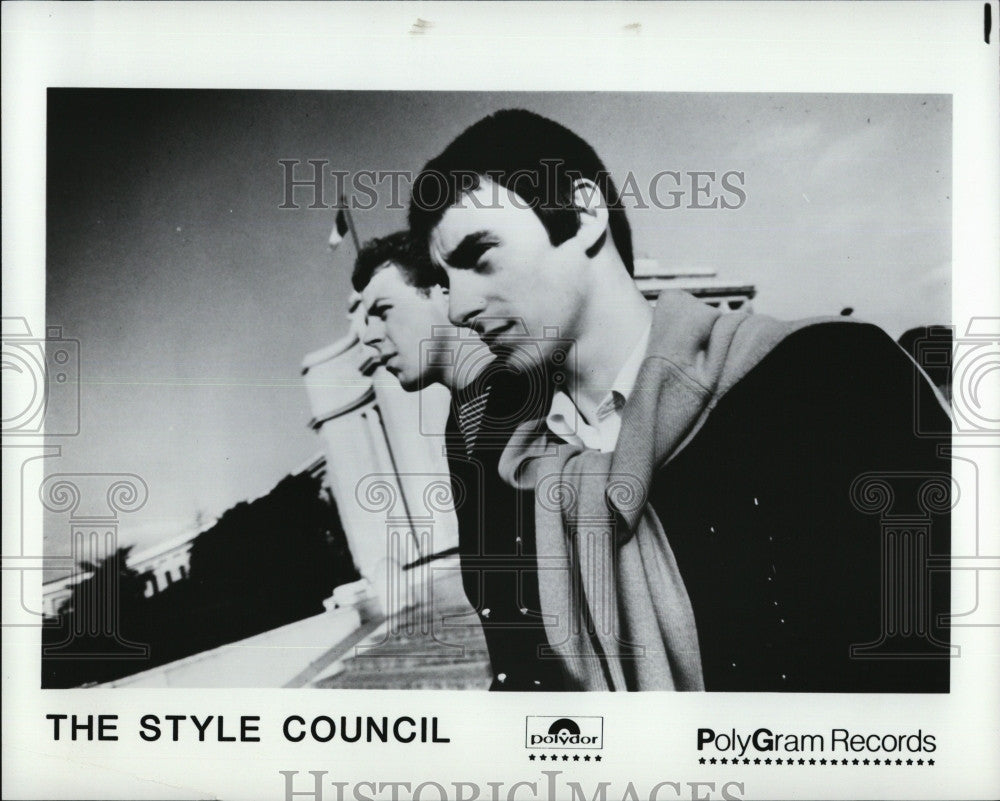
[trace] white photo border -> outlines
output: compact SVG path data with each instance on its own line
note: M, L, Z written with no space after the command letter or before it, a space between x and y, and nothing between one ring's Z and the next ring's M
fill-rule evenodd
M3 4L3 317L25 317L34 330L44 330L46 89L52 87L260 88L283 89L426 89L939 93L951 95L953 119L953 324L959 337L973 318L1000 318L1000 197L997 4L992 2L992 41L984 42L984 3L426 3L61 3ZM606 762L561 769L592 793L599 781L613 782L612 799L629 780L639 789L674 780L690 799L689 783L713 782L693 797L719 798L723 784L743 798L991 798L1000 787L1000 628L987 626L952 630L963 655L953 663L951 694L870 696L737 694L659 694L546 696L408 691L232 690L39 690L39 630L28 628L3 629L3 794L5 798L287 798L284 771L298 771L295 791L311 789L310 771L326 771L326 799L338 798L333 782L476 782L504 782L503 796L516 781L546 782L542 767L526 761L523 732L527 715L603 716ZM703 727L805 732L840 727L861 732L934 731L939 744L934 767L922 771L701 766L692 759L694 732ZM439 746L284 742L279 721L292 714L437 716L451 743ZM143 742L134 734L140 714L260 715L264 743ZM14 517L21 456L4 447L4 569L11 554L41 553L41 516ZM48 713L120 715L119 742L52 742ZM999 554L997 497L986 495L972 516L955 513L953 531L979 530L982 554ZM976 446L981 487L1000 486L1000 444L994 439ZM4 590L4 620L17 603L40 609L40 579L21 599ZM1000 620L1000 597L982 597L984 620Z

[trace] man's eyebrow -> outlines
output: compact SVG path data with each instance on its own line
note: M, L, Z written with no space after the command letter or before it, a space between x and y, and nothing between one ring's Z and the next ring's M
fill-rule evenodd
M468 235L449 253L445 255L444 262L453 268L466 269L473 267L485 250L496 244L495 238L489 231L481 230Z
M366 316L374 314L376 308L385 303L385 298L381 296L377 296L372 302L366 309L365 312Z

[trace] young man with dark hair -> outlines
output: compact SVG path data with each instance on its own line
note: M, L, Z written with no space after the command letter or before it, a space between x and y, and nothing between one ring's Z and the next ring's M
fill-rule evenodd
M589 367L575 373L575 407L565 392L555 392L552 416L564 436L577 431L587 445L611 444L621 410L601 408L607 404L624 403L620 392L615 397L620 368L638 369L653 312L634 284L631 233L617 190L608 170L588 144L563 126L527 111L501 111L473 125L461 135L416 178L408 219L415 237L426 239L437 263L445 268L450 278L450 318L455 324L472 327L497 352L510 353L512 364L549 359L561 349L561 337L575 340L574 360ZM524 267L516 272L491 269L497 259ZM447 188L433 205L423 205L433 186Z
M557 246L574 235L577 229L577 214L571 202L578 180L587 180L599 190L608 207L608 231L628 274L633 274L634 268L630 227L613 180L605 166L591 146L557 122L519 110L503 110L476 123L454 140L446 151L428 163L416 179L411 194L410 227L418 236L425 235L446 210L461 200L464 194L480 187L481 179L493 176L495 184L511 190L535 213L544 227L553 246Z
M361 295L366 317L364 343L377 350L383 363L407 391L415 391L439 382L454 394L445 439L459 528L459 549L464 590L483 627L491 664L494 690L562 690L562 673L555 655L544 656L546 641L539 611L537 563L535 559L531 502L518 499L519 492L500 480L497 463L515 425L538 414L547 399L531 392L531 385L524 374L510 370L503 361L495 359L477 338L467 333L457 337L447 318L447 289L440 284L444 274L431 263L425 247L419 245L404 231L367 243L359 253L351 281Z
M787 323L744 313L723 314L682 293L663 293L653 312L631 279L631 240L614 186L592 148L570 130L530 112L514 110L488 116L465 131L417 177L410 212L410 226L449 276L451 321L478 331L493 350L548 367L557 354L565 377L546 412L518 427L500 459L500 472L512 486L534 492L538 559L570 567L549 573L541 585L541 612L555 623L546 633L561 661L567 687L578 689L681 689L795 691L948 691L948 645L942 621L950 603L947 569L932 574L928 557L945 566L950 548L948 463L936 457L938 442L915 435L912 409L930 409L941 431L948 420L925 376L879 328L838 318ZM919 477L905 502L927 523L906 547L883 534L872 493L880 480L905 483ZM913 576L893 575L897 554L909 553ZM428 205L430 182L449 189ZM910 599L895 596L918 584L921 592ZM569 353L556 350L555 340L572 342Z
M390 265L397 266L408 284L420 291L425 296L429 296L431 288L442 285L442 280L446 280L441 271L429 258L425 244L414 238L406 231L398 231L381 238L375 238L366 242L357 255L351 279L355 291L362 292L379 270Z
M352 276L352 285L361 295L366 321L363 342L378 352L384 368L395 376L405 390L415 391L435 383L441 383L450 388L455 384L454 365L440 360L429 360L421 350L421 343L430 339L434 331L449 327L447 289L441 285L441 273L429 260L425 247L418 246L406 231L402 231L366 242L358 254Z

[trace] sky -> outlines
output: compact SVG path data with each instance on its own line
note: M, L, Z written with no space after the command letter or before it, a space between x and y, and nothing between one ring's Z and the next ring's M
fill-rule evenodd
M335 211L308 208L311 193L298 190L299 209L284 209L284 160L325 159L332 170L417 170L466 126L499 108L526 107L557 120L590 141L620 185L631 171L641 189L660 171L742 171L746 201L737 210L636 208L627 203L636 253L673 268L707 269L756 284L755 312L787 318L837 313L849 305L860 318L879 324L895 338L910 326L950 322L951 250L951 101L947 95L922 95L216 91L63 89L48 94L46 323L80 342L81 434L64 442L58 472L126 472L141 475L151 489L147 505L120 522L122 544L151 545L211 521L236 502L258 496L320 451L300 373L303 357L345 334L350 266L345 249L331 253L327 243ZM375 208L353 212L362 240L405 226L384 183ZM46 552L67 552L67 522L46 520Z

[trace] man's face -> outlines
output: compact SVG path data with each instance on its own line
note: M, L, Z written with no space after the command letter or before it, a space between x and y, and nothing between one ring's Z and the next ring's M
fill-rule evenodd
M378 269L361 294L366 317L363 343L377 350L385 368L397 378L404 390L411 391L421 389L441 379L440 369L421 357L421 342L431 337L434 326L447 326L447 293L440 287L432 287L427 293L407 283L401 270L391 263Z
M474 328L495 353L513 355L515 361L531 363L547 360L555 346L553 336L568 340L577 337L577 322L586 296L586 257L585 248L574 237L557 247L550 243L546 229L526 202L505 188L483 179L480 187L469 192L460 204L448 209L429 237L431 257L448 273L450 294L449 317L454 324Z

